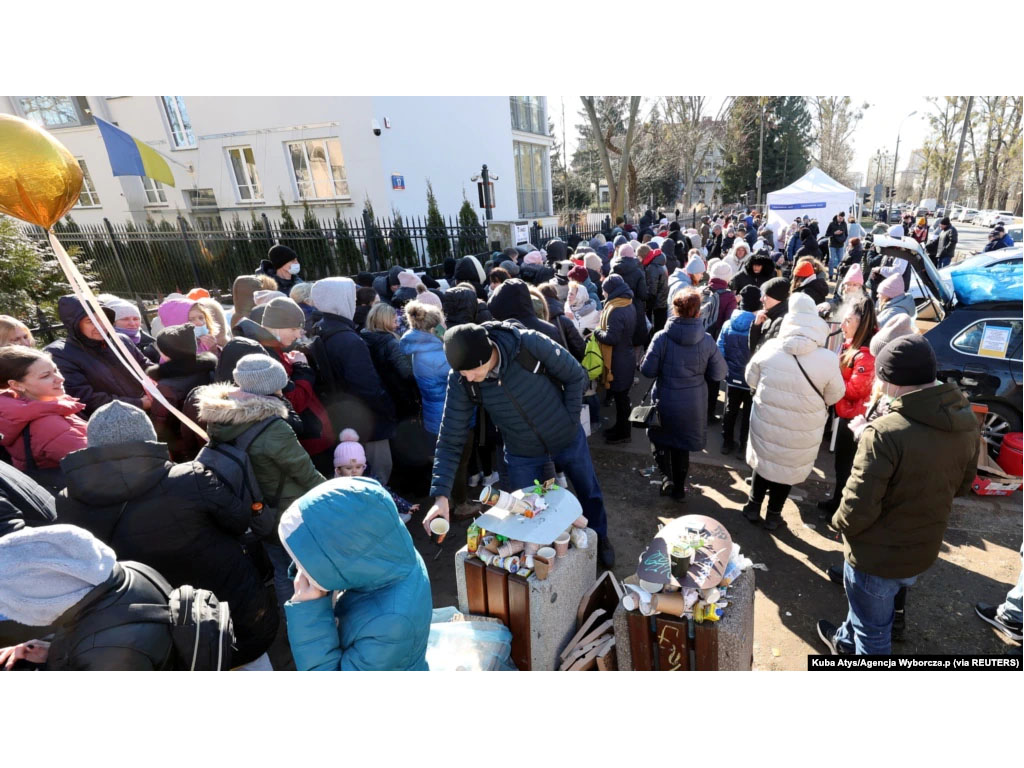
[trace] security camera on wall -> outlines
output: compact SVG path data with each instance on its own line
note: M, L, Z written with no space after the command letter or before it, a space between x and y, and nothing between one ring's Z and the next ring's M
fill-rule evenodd
M371 122L372 131L375 136L380 136L382 132L381 127L379 123L376 119L372 119Z

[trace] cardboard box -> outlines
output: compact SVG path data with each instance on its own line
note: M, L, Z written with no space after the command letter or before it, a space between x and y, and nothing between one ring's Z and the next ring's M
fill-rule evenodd
M979 438L980 440L977 474L971 488L975 494L985 496L1009 496L1024 486L1024 478L1010 476L989 456L987 444L983 438Z

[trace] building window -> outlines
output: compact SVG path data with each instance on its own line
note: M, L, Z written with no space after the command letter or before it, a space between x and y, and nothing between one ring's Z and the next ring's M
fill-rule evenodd
M252 148L246 146L229 148L228 152L231 168L234 176L238 200L242 202L262 201L263 197Z
M286 143L290 156L297 193L300 199L329 199L349 196L349 187L346 179L340 142L338 138L328 138Z
M195 147L196 143L189 116L185 107L183 97L177 96L163 96L161 98L170 128L173 146L177 149Z
M145 176L141 176L142 181L147 200L147 205L163 205L167 204L167 199L164 185L160 182Z
M43 127L52 128L78 126L84 123L77 98L70 96L26 96L18 98L18 105L25 118Z
M182 191L187 204L193 209L202 208L217 208L217 203L213 188L198 188L196 189L186 189Z
M85 160L81 158L76 158L83 174L83 181L79 198L75 207L97 207L101 205L100 200L95 188Z
M548 162L549 148L544 145L521 142L513 142L519 216L524 217L549 215L549 198L544 165Z
M544 104L541 97L533 96L511 96L510 101L510 107L513 129L526 132L547 135L547 129L544 111Z

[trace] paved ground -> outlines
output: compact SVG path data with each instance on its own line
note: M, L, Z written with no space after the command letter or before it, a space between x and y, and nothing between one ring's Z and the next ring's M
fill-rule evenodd
M768 568L756 572L754 669L806 670L806 655L823 651L814 628L819 617L837 622L845 616L846 605L842 589L828 582L823 570L830 564L841 562L841 543L818 517L814 504L831 490L832 456L823 449L812 479L795 489L783 512L787 527L772 535L748 523L738 512L746 498L749 469L740 458L720 456L720 434L716 427L710 431L709 450L691 457L691 498L684 506L658 496L657 474L644 478L639 471L652 464L647 440L638 429L629 445L609 447L598 437L591 438L592 452L605 496L612 540L617 552L616 576L629 576L644 546L657 529L659 518L694 513L706 514L720 520L749 557ZM912 588L907 606L907 640L896 649L909 653L1020 653L1020 646L1005 639L973 614L973 603L979 600L999 602L1016 579L1022 563L1018 551L1022 536L1021 497L1019 493L1005 501L973 497L957 501L939 560ZM428 540L416 520L408 527L430 573L435 608L457 603L453 562L454 553L463 543L466 524L455 525L437 560L437 547ZM604 417L612 417L611 409L604 409Z

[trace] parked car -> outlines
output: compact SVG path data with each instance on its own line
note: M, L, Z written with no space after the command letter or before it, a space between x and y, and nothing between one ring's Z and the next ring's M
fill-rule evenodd
M957 205L952 207L949 213L950 220L957 220L961 212L965 210L964 206Z
M979 213L978 209L969 208L965 208L959 215L957 220L966 223L970 223L974 221Z
M945 214L945 209L944 207L940 207L935 210L934 216L939 217L943 217Z
M1022 243L1022 227L1014 227L1006 229L1008 236L1009 234L1014 243Z
M953 272L964 268L977 269L1005 269L1016 264L1021 264L1024 259L1024 247L1015 247L986 252L978 252L944 268L937 270L938 276L949 296L953 297L952 301L955 303L954 289L952 276ZM926 292L920 281L912 279L908 292L916 301L925 299L930 292Z
M928 209L922 207L916 209L914 214L915 218L926 217L930 216L930 213Z
M1013 213L1008 211L997 211L990 219L990 227L999 224L1006 226L1013 224L1015 220Z
M970 305L959 305L925 335L931 344L936 355L938 381L956 382L971 402L986 405L989 409L981 430L991 456L997 458L1002 438L1008 433L1022 431L1022 354L1022 301L1012 302L992 302Z

